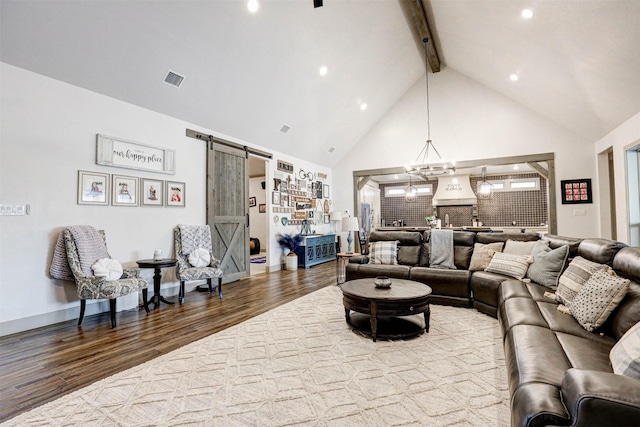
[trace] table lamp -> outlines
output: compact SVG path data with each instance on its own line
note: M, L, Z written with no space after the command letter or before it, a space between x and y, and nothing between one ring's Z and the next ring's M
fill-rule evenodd
M348 235L347 239L348 245L347 254L353 254L352 247L353 238L352 233L354 231L359 231L359 225L357 217L348 217L343 219L342 226L342 231L348 231Z
M331 229L328 234L335 234L334 227L337 226L333 223L337 223L337 222L342 220L342 212L338 211L334 211L330 213L330 219L332 228Z

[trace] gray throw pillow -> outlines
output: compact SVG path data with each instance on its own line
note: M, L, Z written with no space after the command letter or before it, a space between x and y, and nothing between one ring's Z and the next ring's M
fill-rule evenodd
M595 272L585 284L581 288L569 306L572 315L587 331L591 332L600 327L622 300L626 294L630 283L628 279L618 277L612 269L606 268Z
M564 268L569 252L569 245L564 245L553 250L541 241L533 247L532 255L534 259L527 272L527 277L534 282L554 290L557 288L560 275Z

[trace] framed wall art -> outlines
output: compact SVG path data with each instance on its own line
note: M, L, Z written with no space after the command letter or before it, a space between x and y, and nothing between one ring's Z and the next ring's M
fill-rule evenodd
M561 180L561 184L562 204L571 204L592 203L592 194L591 179L578 179L574 180Z
M323 184L322 187L322 197L326 199L327 199L330 197L329 193L329 189L330 189L329 185L325 184Z
M112 178L112 206L139 206L138 193L138 178L129 176L113 175Z
M256 197L250 197L249 200L249 207L255 207L256 205Z
M186 191L184 182L166 181L165 190L166 206L177 207L186 207Z
M266 204L259 204L259 213L266 213Z
M105 135L97 134L96 157L96 163L102 165L155 172L169 174L175 174L175 150L139 143Z
M274 191L272 194L272 204L276 206L280 206L281 200L280 198L281 196L279 191Z
M157 180L144 178L140 178L140 200L142 206L158 206L162 207L164 204L164 190L165 192L164 183L162 180Z
M95 205L101 205L105 206L109 205L109 190L110 174L91 172L78 170L78 185L77 204Z

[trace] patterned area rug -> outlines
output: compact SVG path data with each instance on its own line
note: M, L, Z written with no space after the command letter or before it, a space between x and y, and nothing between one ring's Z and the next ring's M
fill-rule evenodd
M136 367L110 377L7 421L3 426L201 426L478 426L509 426L508 386L498 321L470 309L432 305L430 333L406 340L376 342L352 332L345 321L341 290L337 287L327 287L271 311Z

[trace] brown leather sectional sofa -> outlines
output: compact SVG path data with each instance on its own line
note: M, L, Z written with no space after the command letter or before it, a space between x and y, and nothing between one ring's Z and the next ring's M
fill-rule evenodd
M640 321L640 248L605 239L581 239L550 235L542 237L552 249L568 244L570 258L580 256L594 262L610 265L618 275L632 280L628 293L602 327L589 333L570 315L558 312L556 302L543 295L549 288L485 271L468 272L474 243L505 242L509 239L523 241L539 239L537 235L530 233L477 233L456 231L453 236L456 271L428 268L428 232L371 232L370 241L399 240L398 266L369 264L366 256L352 258L347 266L347 280L384 275L417 281L433 287L433 303L469 307L498 318L502 330L511 401L511 426L640 426L640 380L614 374L609 358L611 348L631 326Z

